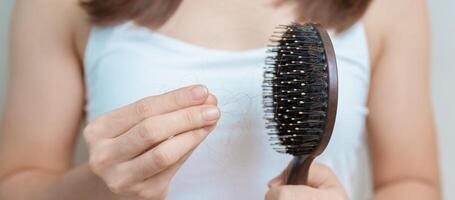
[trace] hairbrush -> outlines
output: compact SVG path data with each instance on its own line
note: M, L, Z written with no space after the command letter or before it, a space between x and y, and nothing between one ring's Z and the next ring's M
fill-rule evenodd
M306 185L310 166L313 160L324 151L330 140L335 122L338 96L338 82L335 52L328 33L321 25L312 23L302 24L292 23L292 24L278 26L271 39L273 44L269 46L264 73L263 90L263 104L267 129L272 145L277 152L290 154L294 157L289 166L286 177L286 184L295 185Z

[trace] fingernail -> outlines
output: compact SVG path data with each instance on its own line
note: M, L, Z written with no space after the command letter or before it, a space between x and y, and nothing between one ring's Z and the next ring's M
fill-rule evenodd
M203 116L204 120L209 121L217 120L219 118L220 114L220 112L218 108L216 107L208 107L203 109Z
M201 85L197 86L196 86L191 89L191 93L193 101L194 100L200 100L205 97L206 97L208 93L208 89L204 86Z

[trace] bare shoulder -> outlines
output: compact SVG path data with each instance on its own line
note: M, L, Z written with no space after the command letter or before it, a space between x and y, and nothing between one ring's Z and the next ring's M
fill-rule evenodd
M427 0L381 0L377 1L373 1L369 9L363 19L365 25L370 47L370 53L373 64L378 60L383 51L395 45L400 45L404 43L408 43L410 38L425 40L429 38L430 29L427 4Z
M23 34L27 33L38 36L42 34L48 37L54 37L56 42L64 42L59 44L65 48L71 48L70 50L74 52L76 56L80 57L83 53L88 34L90 28L90 24L87 15L79 5L79 0L16 0L12 21L12 31L16 31L15 33Z

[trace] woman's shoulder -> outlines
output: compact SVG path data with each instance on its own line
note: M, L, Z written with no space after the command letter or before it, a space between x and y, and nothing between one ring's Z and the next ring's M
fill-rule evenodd
M55 41L59 40L60 48L74 48L70 50L81 59L84 51L88 36L89 31L91 26L86 13L79 4L80 4L80 0L34 0L32 1L20 0L15 2L12 25L14 30L25 31L30 34L41 34L54 37Z
M428 34L430 29L428 20L427 1L425 0L382 0L380 1L372 1L371 5L363 18L363 22L365 25L370 51L370 55L373 64L377 61L385 50L392 45L386 46L387 45L393 43L393 45L399 45L396 43L403 43L407 41L400 39L400 37L406 37L417 34Z

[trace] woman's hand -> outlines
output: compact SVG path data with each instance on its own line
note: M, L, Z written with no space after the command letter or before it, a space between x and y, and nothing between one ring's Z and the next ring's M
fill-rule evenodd
M309 177L308 182L308 186L298 185L284 185L284 178L288 172L285 171L278 176L271 180L268 185L269 186L269 190L266 195L265 199L268 200L349 200L343 188L334 173L327 167L323 165L319 164L313 164L310 169Z
M106 114L96 119L85 128L84 135L90 149L90 159L89 164L92 171L103 180L111 191L119 196L134 199L160 200L165 198L169 182L194 149L203 141L214 128L220 116L220 112L217 106L216 98L208 92L207 88L203 86L194 86L180 89L157 96L149 97Z

